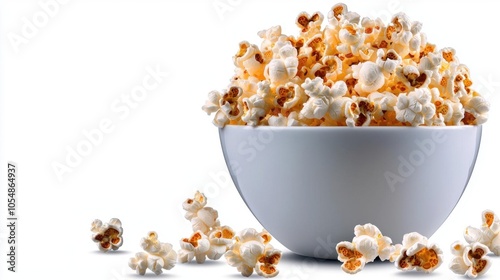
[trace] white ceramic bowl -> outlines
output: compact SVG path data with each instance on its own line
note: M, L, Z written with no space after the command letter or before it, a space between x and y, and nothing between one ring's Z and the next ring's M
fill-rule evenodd
M339 241L352 241L354 227L359 224L373 223L387 236L399 243L405 233L416 231L429 237L440 227L458 202L471 176L480 145L482 126L429 127L272 127L227 126L219 130L223 153L233 181L245 203L264 228L289 250L301 255L319 258L336 258L335 246Z

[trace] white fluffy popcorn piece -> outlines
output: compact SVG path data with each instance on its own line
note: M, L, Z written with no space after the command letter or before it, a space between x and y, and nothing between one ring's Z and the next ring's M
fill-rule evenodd
M277 57L272 59L265 67L264 74L267 79L275 86L282 84L284 84L294 77L295 77L298 71L298 66L297 49L288 42L288 43L279 48L277 52Z
M231 121L240 118L243 113L243 104L239 100L239 99L243 92L242 88L235 86L231 86L227 91L221 92L216 91L212 91L208 94L208 98L205 104L202 108L208 115L215 113L213 121L214 125L218 127L223 127Z
M353 274L357 273L363 269L366 263L372 262L377 257L379 248L377 242L373 237L366 235L361 235L357 237L354 237L352 242L344 241L341 242L336 245L336 249L338 256L338 260L342 262L341 267L343 271L348 273Z
M331 89L323 84L323 80L319 77L313 79L307 78L303 84L301 85L305 92L305 93L309 98L300 112L299 118L315 119L319 119L323 118L328 111L330 104L330 99L332 96Z
M488 117L488 113L490 109L490 104L484 97L480 96L473 96L475 97L468 98L464 105L464 117L463 122L467 125L478 125L483 124L487 121Z
M204 263L206 259L208 252L210 248L210 242L207 236L202 232L198 230L193 233L189 238L182 238L180 241L180 245L181 249L178 252L178 261L182 263L189 262L195 258L197 263Z
M385 77L388 77L395 72L395 69L400 66L402 62L402 58L401 57L395 50L391 49L390 49L386 51L383 49L378 49L377 54L377 58L375 62L380 68L381 72L383 73Z
M399 94L395 109L397 114L396 117L399 121L403 122L407 122L414 126L418 126L427 123L432 120L435 114L435 105L431 101L431 94L428 88L419 88L414 90L407 94Z
M254 268L258 275L268 278L275 277L279 272L277 266L281 258L282 253L280 250L276 249L270 244L266 244L264 254L257 259L257 262Z
M430 243L427 238L416 232L411 232L403 236L403 240L399 256L395 259L394 263L399 270L406 271L415 269L418 271L422 271L426 273L431 273L441 265L443 261L443 252L436 244Z
M280 113L276 116L270 116L268 120L268 124L271 126L299 126L304 125L298 120L298 116L297 112L291 112L288 116L288 117L285 116Z
M261 44L260 49L264 56L264 61L269 61L273 56L273 51L274 45L282 35L282 30L280 25L276 25L264 30L259 31L257 34L259 37L263 39L263 40Z
M135 270L138 274L143 275L145 274L147 268L148 268L157 275L162 274L163 269L170 270L176 265L177 254L170 243L163 243L158 240L158 236L156 232L150 231L147 236L141 239L141 246L145 252L139 252L133 257L129 259L129 267Z
M204 194L197 191L194 196L194 198L189 198L184 201L182 205L183 209L186 210L185 218L191 222L193 231L197 231L198 230L206 234L214 227L221 225L218 219L218 211L210 207L206 207L207 200Z
M481 228L477 228L470 226L465 229L464 236L465 240L469 243L473 243L478 242L488 247L491 252L498 256L500 255L500 221L497 215L492 211L488 209L482 212L482 224Z
M116 218L111 218L108 223L103 224L101 220L96 219L91 223L92 239L97 245L100 251L107 252L110 250L117 250L121 247L123 243L123 239L122 235L123 231L122 225L120 220Z
M306 96L301 86L292 82L288 82L287 84L281 85L276 88L276 97L274 101L274 105L279 108L282 108L287 110L299 105L303 103L307 97Z
M375 110L375 104L365 97L360 97L354 96L353 99L347 101L344 106L344 114L346 119L346 123L348 127L361 126L368 126L370 123L372 118L372 114Z
M358 80L355 86L356 92L363 96L367 96L367 95L380 89L385 83L385 77L383 73L382 67L375 63L376 62L368 61L352 66L353 72L353 77Z
M144 252L140 252L136 253L135 257L130 258L128 264L131 269L136 270L137 274L141 275L145 275L146 271L148 267L148 254Z
M224 227L219 227L214 229L209 233L208 237L210 244L209 249L206 254L209 259L213 260L217 260L226 253L232 244L235 233L231 228L227 226L222 226Z
M234 236L234 242L229 249L224 255L228 264L236 268L242 275L247 277L251 275L256 268L258 274L269 277L277 275L278 271L276 265L281 256L281 252L268 245L272 238L270 234L266 231L258 232L255 229L249 228L241 231Z
M301 36L307 39L311 37L320 32L321 28L321 25L324 19L324 17L322 13L318 12L316 12L311 15L310 15L306 12L300 12L296 19L296 24L299 28L301 33Z
M264 98L256 94L255 94L248 98L243 98L244 112L241 118L248 125L257 126L262 119L263 119L266 114L265 108L266 104Z
M369 223L362 225L357 225L354 230L355 237L366 236L372 237L376 240L378 247L378 255L381 261L388 260L393 253L395 249L392 245L392 240L390 237L384 236L381 232L375 225Z
M475 278L484 275L488 271L491 266L491 260L487 255L489 251L488 247L478 242L476 242L469 244L465 244L459 241L457 241L451 244L451 251L454 257L449 265L450 270L456 274L462 275L466 275L470 278Z
M343 54L352 54L356 56L358 55L360 50L364 44L365 35L363 27L355 23L349 21L345 21L342 25L339 31L338 35L340 43L337 47L338 51Z
M329 24L334 26L339 24L340 20L344 17L345 14L349 13L347 5L343 3L337 3L330 9L328 15L327 14Z
M245 74L259 78L264 78L263 73L265 65L264 62L264 58L262 54L257 46L253 44L251 44L247 41L244 41L239 44L239 49L237 53L233 57L234 64L238 67L243 70Z

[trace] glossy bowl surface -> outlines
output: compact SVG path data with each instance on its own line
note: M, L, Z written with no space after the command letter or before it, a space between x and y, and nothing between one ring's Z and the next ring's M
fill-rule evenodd
M335 246L339 241L352 241L354 227L359 224L372 223L395 242L400 242L405 233L416 231L429 237L440 227L456 205L465 189L472 173L479 149L482 126L427 127L272 127L227 126L219 130L222 150L233 181L241 196L253 214L266 230L288 249L298 254L311 257L331 259L337 257Z

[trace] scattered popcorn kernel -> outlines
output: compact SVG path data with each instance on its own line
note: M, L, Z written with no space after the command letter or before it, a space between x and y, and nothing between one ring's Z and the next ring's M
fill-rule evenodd
M430 244L426 238L418 233L414 232L404 235L401 250L399 255L394 261L396 266L399 270L406 271L414 269L428 273L432 272L442 264L442 255L443 253L439 247L435 244Z
M184 238L180 240L180 246L181 248L178 253L178 261L182 263L190 262L194 257L197 263L201 263L205 262L207 252L210 248L210 242L207 236L202 232L198 230L192 234L189 238Z
M267 231L258 232L254 229L250 228L241 231L234 236L234 242L229 249L224 255L229 265L237 268L237 269L242 275L247 277L251 275L256 267L257 269L257 273L264 276L269 277L275 276L278 272L275 267L281 256L281 252L268 245L272 238Z
M451 251L454 257L450 263L449 268L456 274L462 275L466 275L470 278L475 278L484 274L487 272L491 265L491 260L487 255L489 251L488 247L482 244L477 242L470 244L464 244L458 241L451 244Z
M98 247L100 251L106 252L110 250L118 250L123 243L122 235L123 231L120 220L116 218L112 218L108 223L104 224L98 219L94 220L91 225L92 236L92 240L97 243Z
M137 274L144 275L148 267L148 254L144 252L139 252L137 253L136 253L135 257L130 258L129 262L128 264L130 268L136 270Z
M186 210L185 218L191 221L192 225L193 231L199 230L205 234L209 232L211 228L219 226L218 213L216 210L210 207L206 207L206 197L201 193L198 190L195 194L194 198L189 198L183 202L183 209Z
M224 91L210 91L202 110L213 116L213 124L220 128L226 125L315 126L437 126L480 125L487 121L490 105L475 89L470 71L466 65L460 63L455 49L448 47L439 49L427 39L422 22L411 20L407 14L400 12L391 16L388 23L379 18L371 19L348 10L347 4L337 3L328 11L325 25L323 13L300 12L294 20L299 30L296 36L284 34L278 24L256 34L262 39L260 47L247 41L240 42L233 58L235 69L230 83ZM339 81L346 83L347 91L344 95L323 94L308 90L303 87L315 79L314 88L330 88ZM356 98L370 96L374 110L369 113L361 112ZM260 83L267 83L267 89L259 92ZM428 102L428 92L433 92L433 98ZM380 97L376 94L384 94L387 98Z
M281 258L281 251L277 249L273 248L272 244L267 244L265 248L265 253L257 259L257 262L255 266L255 270L258 275L268 278L276 276L279 272L276 267L279 262Z
M169 270L175 266L177 254L173 249L171 244L167 243L163 243L158 240L158 236L156 232L152 231L147 234L147 236L141 239L141 246L145 252L136 253L135 257L129 258L129 267L135 270L139 275L144 275L148 268L157 275L161 274L164 269Z
M235 233L230 227L224 226L215 229L211 231L208 237L210 243L210 247L207 253L207 257L212 260L217 260L223 255L224 255L232 244Z
M355 237L366 236L372 237L376 240L378 247L378 251L377 253L381 261L388 260L395 249L392 245L392 239L386 236L383 236L381 232L375 225L369 223L364 225L357 225L354 230Z
M467 227L464 233L464 237L467 242L471 244L474 243L480 243L488 247L490 251L496 255L500 255L500 219L496 216L494 212L490 210L484 210L482 214L482 224L481 228L476 228L471 226Z
M366 263L371 262L377 257L378 253L378 246L377 242L373 237L366 235L362 235L357 237L354 237L352 242L345 241L341 242L336 245L336 249L338 256L338 260L343 263L341 267L343 271L351 274L355 274L363 269Z

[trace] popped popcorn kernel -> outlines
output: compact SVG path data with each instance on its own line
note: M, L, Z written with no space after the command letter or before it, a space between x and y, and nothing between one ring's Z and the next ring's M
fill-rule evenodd
M338 256L338 260L343 263L341 267L343 271L348 273L353 274L357 273L363 269L366 263L371 262L377 257L378 249L378 245L376 240L370 236L364 235L354 237L352 242L343 241L337 244L336 248Z
M485 245L489 250L491 252L498 256L500 255L500 220L493 211L487 209L482 212L482 224L481 228L477 228L470 226L465 229L464 233L464 237L466 241L470 244L475 243L479 243Z
M392 245L392 239L389 237L383 235L382 232L374 225L369 223L364 225L357 225L354 230L355 235L356 237L365 236L373 237L376 241L378 246L378 251L377 253L381 261L388 260L393 253L395 249Z
M210 242L205 234L197 229L190 237L186 238L182 238L180 241L180 245L181 249L178 252L178 261L182 263L189 262L195 258L197 263L204 263L206 259L207 253L210 248Z
M255 269L258 274L265 277L275 277L278 273L276 266L281 257L281 252L268 243L271 241L272 237L267 231L257 232L255 229L249 228L241 231L233 237L234 242L229 249L224 255L228 264L236 268L242 275L247 277L251 275Z
M210 207L206 207L207 201L205 195L197 191L195 194L194 198L189 198L184 201L182 205L183 209L186 210L185 218L190 221L194 232L198 230L206 234L214 227L219 226L218 214L217 210Z
M327 20L323 25L325 17L321 12L300 12L294 20L300 32L295 36L282 33L281 26L277 25L256 33L262 39L260 47L247 41L240 42L232 60L236 68L229 85L223 91L210 91L202 110L213 116L213 124L220 128L226 125L323 126L435 126L481 125L487 121L490 107L486 99L475 90L473 78L467 66L459 61L456 49L449 47L439 48L428 40L421 22L413 20L403 12L395 13L386 24L379 18L371 19L350 11L345 3L337 3L328 11ZM336 82L343 81L347 86L347 92L343 97L315 96L302 92L303 85L317 78L326 87L331 88ZM396 103L379 104L383 99L372 100L375 110L369 114L360 112L355 98L368 96L375 93L394 94ZM270 85L265 97L258 92L258 84L264 82ZM435 92L437 96L427 103L429 92Z
M488 247L478 242L476 242L469 244L464 244L459 241L457 241L451 244L451 251L454 256L452 260L449 265L450 270L456 274L462 275L466 275L470 278L475 278L485 274L491 266L491 260L487 255L489 251Z
M112 218L108 223L103 224L101 220L97 219L91 223L92 239L97 245L100 251L107 252L111 250L118 250L124 242L122 236L123 230L122 225L120 220L116 218Z
M412 232L404 235L399 256L395 259L394 263L399 270L406 271L415 269L418 271L422 271L426 273L430 273L439 267L442 263L442 250L435 244L429 243L426 237L423 236L416 232Z
M279 262L281 258L281 251L273 248L269 243L266 247L265 254L258 259L256 264L255 269L258 275L268 278L276 276L279 272L276 267Z
M136 253L135 257L130 258L128 264L131 269L136 270L137 273L141 275L145 275L147 268L157 275L163 273L163 269L170 270L176 265L177 254L170 243L163 243L158 240L158 236L156 232L152 231L147 234L147 236L141 239L141 246L145 252L140 252Z
M217 260L226 253L229 248L232 244L235 233L231 228L227 226L217 228L213 229L208 236L209 242L210 242L210 246L206 254L209 259L213 260Z

